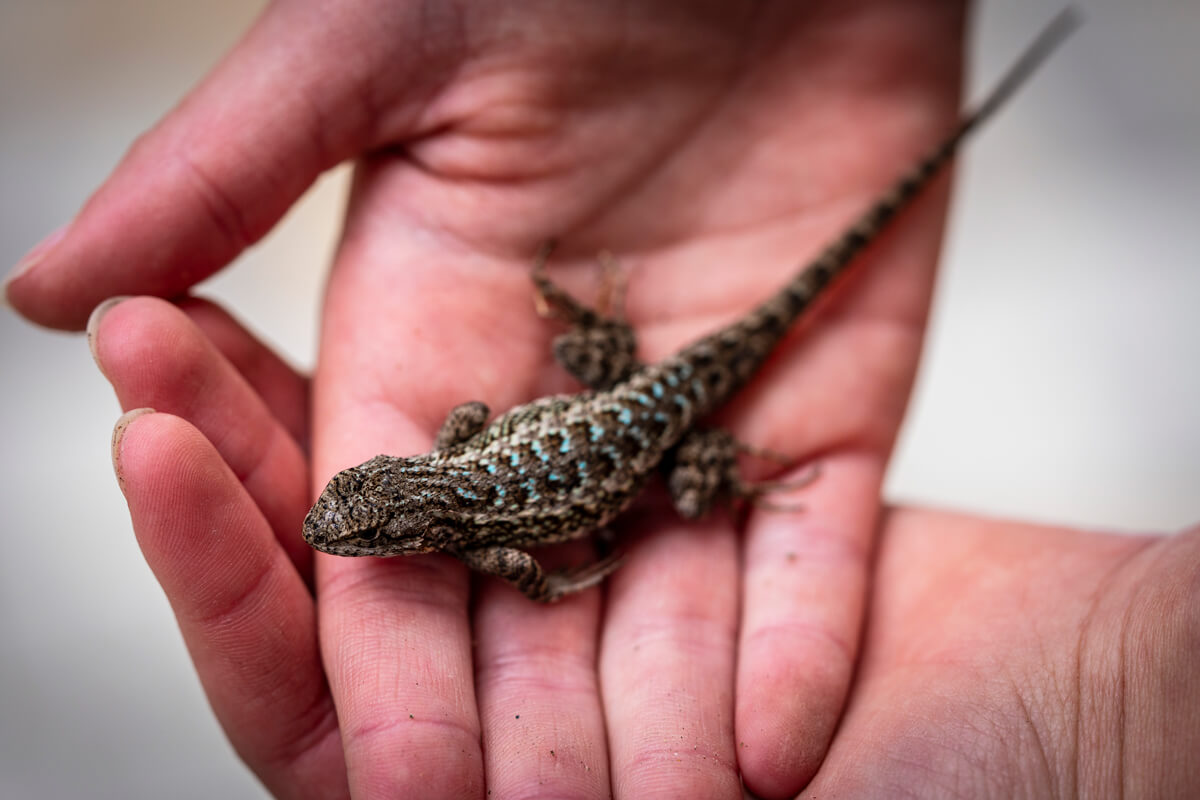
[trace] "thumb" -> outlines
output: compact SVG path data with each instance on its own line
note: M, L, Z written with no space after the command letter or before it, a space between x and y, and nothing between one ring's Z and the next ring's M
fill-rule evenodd
M363 106L363 97L379 98L369 85L386 43L377 17L355 12L364 2L274 2L238 44L199 86L151 130L142 135L69 225L26 256L4 286L9 304L34 322L57 328L82 329L92 308L110 296L146 294L172 298L216 271L263 236L322 171L374 144L368 137L381 135L379 122ZM391 130L396 132L394 109L389 109Z

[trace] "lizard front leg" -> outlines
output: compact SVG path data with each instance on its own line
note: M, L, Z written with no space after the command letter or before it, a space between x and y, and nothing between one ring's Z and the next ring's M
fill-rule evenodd
M541 248L531 277L535 287L535 303L540 315L563 320L570 326L569 330L555 338L552 347L556 360L577 380L594 390L605 390L629 377L639 366L636 356L636 336L632 327L625 321L621 308L621 281L616 276L616 267L610 256L602 256L606 277L600 311L582 304L545 275L545 265L553 243L547 243ZM611 305L612 313L606 313Z
M490 412L487 405L478 401L470 401L456 406L448 414L434 439L433 450L441 450L466 441L483 430Z
M491 546L462 551L454 551L453 554L473 569L502 578L533 600L539 602L554 602L565 596L598 584L620 565L620 559L612 556L573 570L547 572L530 553L516 548L500 546Z

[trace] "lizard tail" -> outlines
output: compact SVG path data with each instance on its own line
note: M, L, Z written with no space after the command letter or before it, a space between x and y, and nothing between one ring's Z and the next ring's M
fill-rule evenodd
M921 192L955 155L966 138L996 112L1079 24L1079 14L1069 6L1051 21L981 103L964 115L954 131L940 144L903 175L838 238L795 276L788 284L741 320L696 342L677 355L678 360L703 365L722 365L728 370L720 386L714 385L705 405L716 407L754 374L792 324L833 281L844 272L858 254Z

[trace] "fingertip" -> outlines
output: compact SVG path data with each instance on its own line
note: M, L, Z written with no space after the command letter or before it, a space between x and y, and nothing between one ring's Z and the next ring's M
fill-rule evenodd
M113 307L130 298L128 296L117 296L105 300L95 307L89 316L85 327L87 343L94 362L105 378L111 380L105 369L99 354L97 343L98 332L103 318Z
M11 290L14 284L24 276L28 274L50 254L61 240L66 236L70 223L60 227L46 236L23 256L4 279L0 289L0 303L17 311L17 306L11 298Z
M795 797L816 773L825 757L842 710L845 694L841 667L821 669L816 664L808 664L803 673L776 676L778 680L758 681L751 685L739 685L735 725L738 745L738 762L747 788L762 798Z
M212 504L223 502L242 491L240 484L207 438L188 419L152 407L139 407L122 414L114 427L112 439L112 457L118 482L129 506L136 532L140 523L150 522L146 530L159 530L164 520L171 520L173 525L188 524L211 510Z
M739 650L735 718L739 764L747 787L764 798L795 797L814 776L826 756L844 708L857 664L868 581L881 467L875 458L829 456L823 459L822 477L805 490L803 515L762 514L751 518L746 529L743 613Z
M213 380L214 366L209 357L211 348L174 304L153 296L123 297L105 300L92 311L86 328L89 347L100 371L112 385L123 408L150 406L193 420L193 410L206 402L196 394Z
M272 558L278 548L258 508L209 440L188 420L168 412L143 407L123 414L113 431L113 464L128 506L136 537L149 565L164 585L186 573L194 576L202 572L212 589L233 569L250 569L252 565L244 561L230 563L223 550L235 545L244 557L249 553ZM210 537L195 538L197 530L212 532ZM204 593L196 586L197 598Z
M132 423L137 419L146 415L156 413L155 409L147 407L133 409L123 414L117 421L113 430L111 442L111 456L114 470L118 484L123 494L126 493L125 471L122 462L122 446L126 432Z

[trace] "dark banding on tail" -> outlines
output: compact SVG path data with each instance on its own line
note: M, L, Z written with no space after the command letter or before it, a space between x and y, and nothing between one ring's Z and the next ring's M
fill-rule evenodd
M805 267L782 289L741 320L694 343L669 361L682 360L692 363L720 365L728 371L717 392L709 394L707 406L714 409L754 374L792 324L835 278L844 272L854 259L931 181L954 156L969 134L992 116L1052 52L1080 24L1079 14L1070 6L1052 20L980 104L965 114L955 130L940 144L903 175L837 239Z

